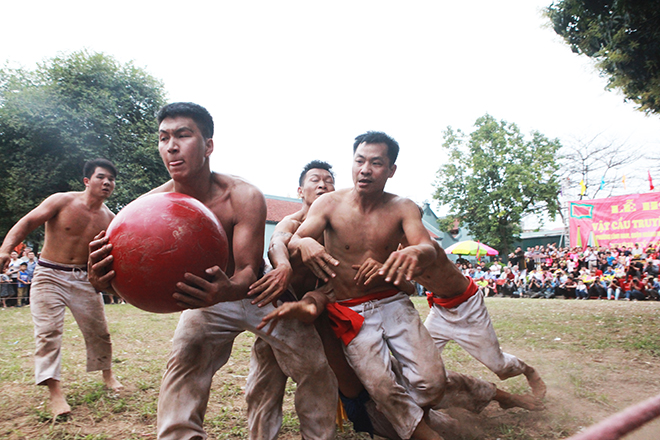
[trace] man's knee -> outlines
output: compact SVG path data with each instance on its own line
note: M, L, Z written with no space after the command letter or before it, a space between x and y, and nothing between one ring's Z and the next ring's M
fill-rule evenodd
M423 408L428 408L435 407L439 405L445 393L447 385L447 380L444 371L434 376L418 383L415 388L415 400L418 405Z
M59 345L63 333L63 329L59 326L48 326L40 328L36 333L35 338L37 347L42 347L46 348L55 346Z

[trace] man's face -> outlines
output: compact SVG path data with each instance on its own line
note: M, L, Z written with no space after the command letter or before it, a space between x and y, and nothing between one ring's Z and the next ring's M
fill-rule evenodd
M324 169L313 168L309 170L306 174L303 182L303 186L298 188L298 194L306 204L310 205L319 197L324 194L335 190L334 183L334 179L331 173Z
M382 192L388 179L393 176L396 169L396 165L390 165L389 157L387 155L387 145L383 143L373 144L362 143L357 147L353 158L352 175L355 189L360 193L378 193Z
M192 118L179 116L175 118L165 118L159 125L159 152L164 164L174 181L179 181L195 177L203 167L213 150L213 139L204 139L199 128Z
M18 258L18 253L16 251L12 251L10 255L11 259L14 260Z
M115 177L110 170L100 167L96 167L90 178L85 178L84 181L86 187L92 194L100 197L106 199L111 195L115 187Z
M28 254L28 258L31 260L32 260L36 257L35 256L34 252L29 252Z

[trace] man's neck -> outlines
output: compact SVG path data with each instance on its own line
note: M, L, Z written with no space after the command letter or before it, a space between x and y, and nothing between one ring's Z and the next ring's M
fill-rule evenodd
M307 204L307 202L303 201L303 206L299 212L298 211L300 221L301 223L304 222L307 216L311 204Z
M361 193L353 189L353 198L355 202L360 208L363 211L367 212L382 204L385 193L382 189L380 192L367 193Z
M174 191L180 193L185 194L195 198L205 203L213 198L213 173L208 169L204 169L201 174L192 179L184 181L174 181Z
M90 192L87 187L83 194L83 201L88 208L94 210L99 209L104 203L107 197L99 197L95 196Z

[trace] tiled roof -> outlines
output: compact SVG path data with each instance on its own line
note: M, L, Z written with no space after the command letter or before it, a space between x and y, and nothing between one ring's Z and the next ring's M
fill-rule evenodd
M267 211L267 221L276 223L282 220L286 216L294 213L300 210L302 202L300 199L293 199L289 198L266 195Z

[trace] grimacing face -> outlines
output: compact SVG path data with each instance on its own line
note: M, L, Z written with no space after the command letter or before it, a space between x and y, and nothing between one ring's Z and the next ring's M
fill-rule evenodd
M174 181L190 178L194 178L203 167L207 159L213 151L213 140L204 138L198 126L192 118L180 116L179 117L163 119L159 127L159 141L158 148L163 162Z
M325 169L313 168L308 171L305 175L303 186L298 188L298 194L304 201L310 204L319 197L324 194L335 190L334 179L331 173Z

